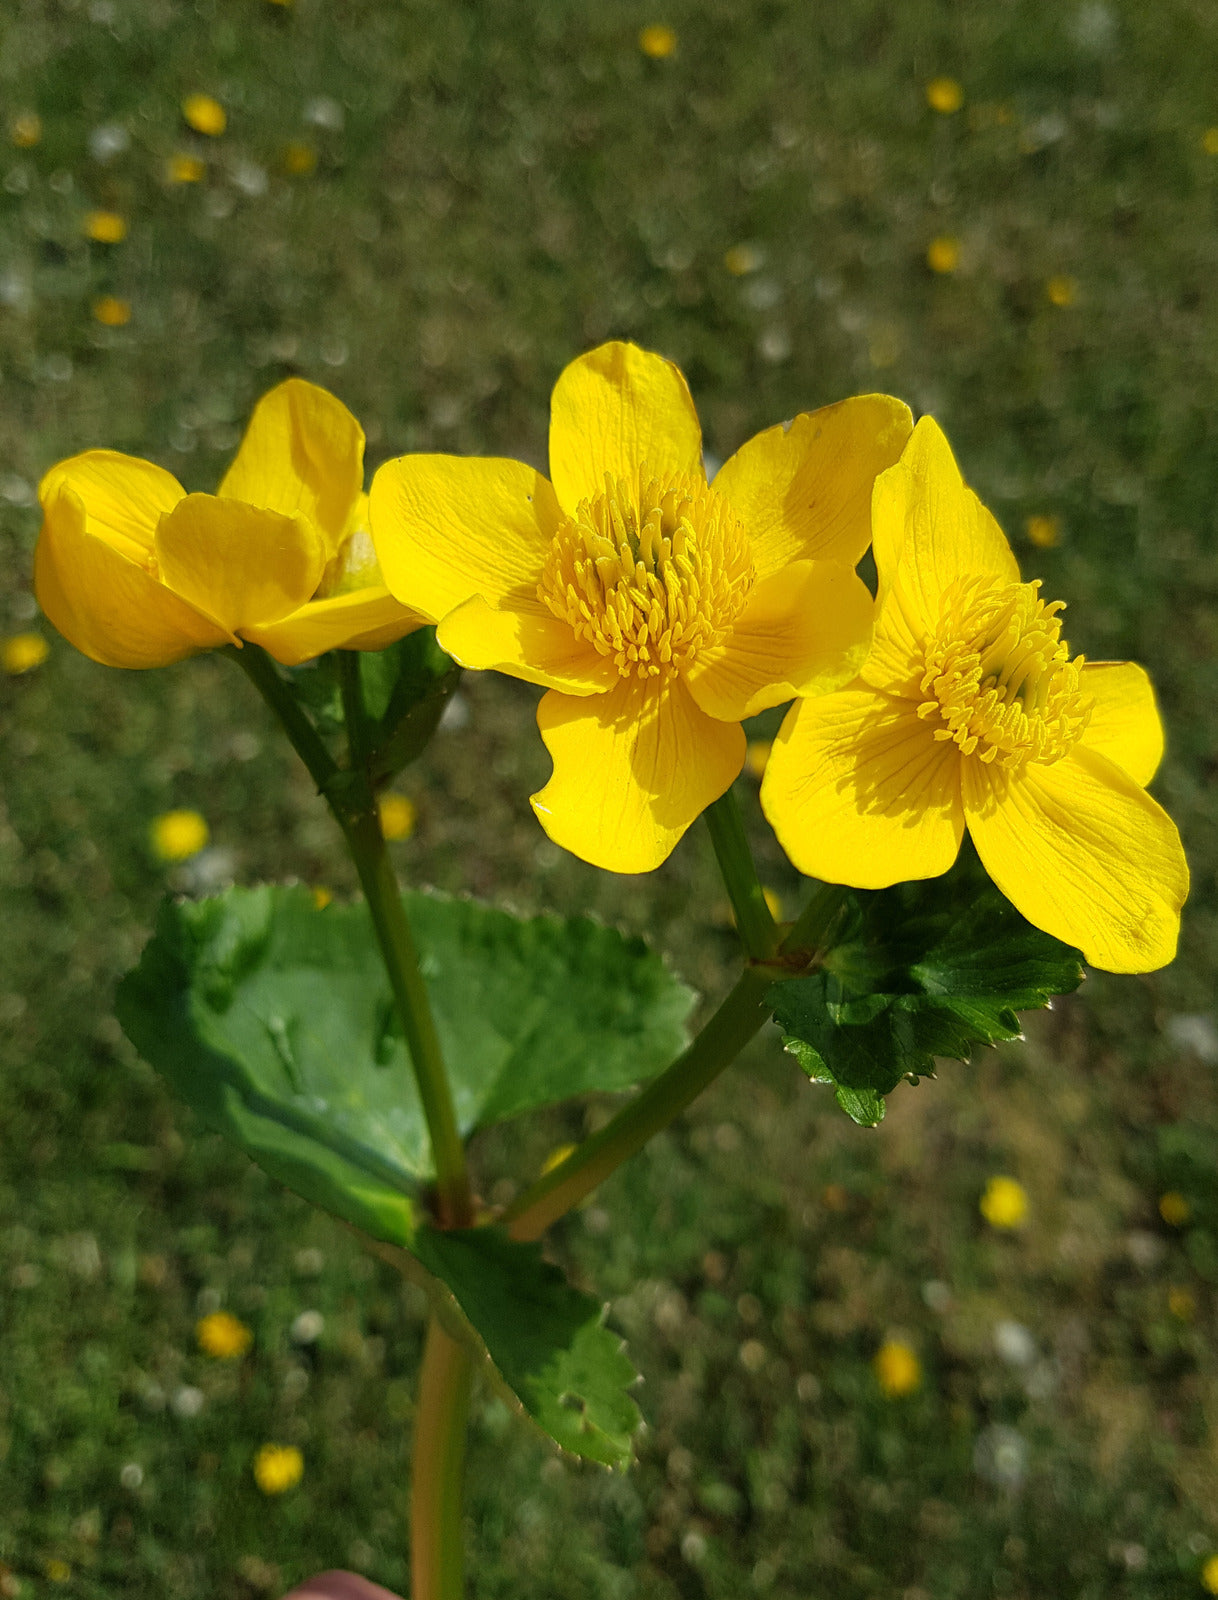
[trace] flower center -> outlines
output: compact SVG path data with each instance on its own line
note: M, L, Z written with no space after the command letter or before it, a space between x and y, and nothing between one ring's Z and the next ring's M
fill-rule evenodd
M1094 702L1081 691L1082 655L1071 659L1067 643L1060 638L1062 602L1045 603L1039 599L1039 581L995 587L987 577L961 577L945 590L939 626L926 649L920 687L925 699L918 709L918 716L941 723L933 729L936 740L953 740L963 753L1016 771L1030 761L1049 763L1062 758L1087 728Z
M731 628L753 584L754 570L747 534L723 497L691 475L678 474L661 481L641 468L637 487L606 473L604 493L581 501L574 516L565 519L554 536L537 593L553 614L569 623L579 638L589 640L602 656L612 657L622 677L654 678L688 669L699 652L719 642Z

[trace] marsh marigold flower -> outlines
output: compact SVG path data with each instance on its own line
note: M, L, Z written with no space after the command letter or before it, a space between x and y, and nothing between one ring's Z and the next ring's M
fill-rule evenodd
M874 476L897 458L911 426L906 406L884 396L858 397L773 428L745 444L708 485L703 466L699 422L683 376L672 363L624 343L609 343L570 363L555 386L550 424L550 481L522 462L423 455L402 457L380 468L370 490L373 535L388 585L403 603L438 621L441 646L467 667L496 669L548 688L537 717L555 772L532 804L550 838L580 857L611 870L637 873L660 865L698 814L728 788L744 764L743 718L802 693L835 687L851 679L866 653L871 599L853 570L868 541L868 505Z
M136 668L163 665L210 648L251 639L284 664L294 665L332 648L378 649L420 626L422 619L399 604L384 586L367 526L367 496L362 493L364 436L353 415L327 391L291 378L260 399L233 463L215 495L187 493L167 471L149 462L107 450L86 451L51 468L39 487L44 519L35 557L35 592L46 616L80 651L106 665Z
M227 125L227 115L223 106L214 98L203 93L197 92L189 95L182 102L182 114L185 121L192 130L209 137L218 137L225 132Z
M959 111L964 101L964 90L958 81L949 77L937 77L926 84L926 100L930 108L940 114L949 115Z
M979 1201L979 1209L986 1222L996 1229L1009 1231L1019 1229L1027 1219L1029 1205L1027 1191L1016 1179L1002 1175L995 1175L988 1180Z
M917 1390L922 1380L922 1369L916 1353L906 1343L890 1339L882 1345L874 1357L873 1365L877 1380L884 1394L890 1398L901 1398Z
M874 641L857 683L841 691L803 700L789 713L773 748L760 795L764 810L795 866L810 876L869 889L939 875L953 865L966 827L992 880L1032 924L1082 950L1090 964L1116 971L1153 971L1173 958L1189 875L1177 830L1145 788L1159 764L1164 739L1147 673L1134 664L1073 659L1061 634L1060 603L1041 600L1038 583L1025 583L997 522L963 482L946 440L932 418L920 421L899 464L877 478L873 503L873 545L879 580Z
M200 1349L206 1354L218 1360L235 1360L247 1353L253 1341L253 1335L250 1329L229 1311L215 1311L201 1318L196 1326L196 1336Z
M0 664L5 674L12 676L22 675L38 667L48 658L49 647L45 638L39 633L27 632L10 636L0 641Z
M644 27L639 33L639 46L642 52L651 59L664 59L672 55L676 48L678 40L676 32L672 27L662 24L652 24Z
M210 837L209 825L199 812L188 809L180 809L164 813L154 818L149 830L149 841L154 855L164 862L176 862L188 860L206 847Z
M126 237L128 231L127 222L121 214L112 211L99 209L88 212L83 220L82 227L87 237L94 242L106 244L120 244Z
M258 1487L265 1495L277 1495L295 1487L302 1479L304 1462L300 1450L294 1447L268 1444L260 1448L254 1458L253 1473Z

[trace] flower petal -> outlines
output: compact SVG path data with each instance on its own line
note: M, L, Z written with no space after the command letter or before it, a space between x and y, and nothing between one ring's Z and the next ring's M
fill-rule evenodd
M332 649L378 650L425 625L425 619L398 603L384 586L371 586L330 597L310 601L278 622L265 626L248 626L242 630L245 638L264 647L282 665L295 666Z
M363 486L364 432L355 418L338 399L320 387L292 377L259 399L237 453L217 494L289 516L299 512L318 528L327 544L329 557L337 553Z
M1078 745L1069 755L1052 764L1030 764L1018 774L997 773L974 760L964 764L964 797L968 826L982 863L999 889L1033 925L1082 950L1089 964L1115 972L1147 972L1169 963L1176 952L1181 908L1188 891L1188 870L1177 830L1165 812L1127 773L1103 755Z
M801 560L755 585L731 633L715 648L701 651L685 679L700 708L719 719L737 721L797 696L824 693L850 682L856 675L869 647L873 608L872 597L851 566L834 562Z
M72 489L84 505L90 532L137 561L142 561L153 551L156 527L161 516L172 509L186 492L171 474L150 462L110 450L91 450L57 463L44 475L38 491L41 503L46 508L64 485Z
M901 881L933 877L945 872L956 858L965 826L959 786L959 753L952 743L934 741L930 729L907 705L882 694L855 689L799 701L788 714L771 751L761 790L762 807L790 861L805 875L862 888L882 888Z
M370 497L371 531L385 581L402 603L437 621L477 593L493 605L507 598L534 597L549 546L562 517L551 484L534 469L514 460L419 454L400 457L383 465L374 476Z
M702 474L701 429L689 390L681 370L666 359L626 342L608 342L571 362L560 375L552 396L549 447L551 476L559 502L566 513L573 515L580 501L604 493L606 472L636 483L641 465L660 477L675 473Z
M48 493L44 484L45 516L35 555L34 578L37 601L52 624L81 652L104 665L126 668L146 668L164 665L230 641L226 631L166 587L150 571L148 565L129 558L113 539L96 534L81 495L64 479Z
M615 872L636 873L659 867L700 812L727 790L742 768L746 744L740 725L713 720L699 709L679 678L661 685L625 679L608 695L580 700L551 690L538 707L538 725L555 765L552 778L531 801L541 823L553 841L592 864Z
M1155 773L1163 756L1164 738L1153 687L1145 669L1133 663L1111 662L1092 662L1084 665L1081 675L1082 692L1095 697L1095 705L1081 744L1111 759L1142 786L1148 785Z
M162 519L156 533L156 556L163 583L235 633L283 619L312 597L325 566L326 552L320 532L301 516L286 516L238 501L202 494L190 494Z
M621 678L613 663L600 656L588 642L578 640L569 623L553 616L535 597L505 602L498 608L492 607L478 594L445 615L436 634L441 647L468 669L497 670L527 681L578 696L603 694L616 686Z
M794 559L813 558L857 564L871 539L871 494L877 474L893 466L910 436L913 419L905 403L884 395L864 395L797 416L792 423L774 426L750 439L721 468L712 485L725 496L749 533L758 577L773 575Z

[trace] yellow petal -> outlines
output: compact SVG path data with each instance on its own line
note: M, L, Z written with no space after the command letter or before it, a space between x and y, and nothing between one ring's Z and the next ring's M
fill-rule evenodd
M714 480L714 488L724 494L748 531L758 576L770 576L795 559L813 558L857 564L871 539L871 494L876 475L896 463L912 431L912 417L906 404L884 395L866 395L839 402L769 429L751 439L726 462Z
M737 721L798 696L824 693L849 683L856 675L869 647L873 608L872 597L851 566L833 562L801 560L755 585L731 633L716 648L700 651L685 680L701 708L717 718Z
M515 460L419 454L400 457L383 465L374 476L370 496L371 532L386 584L402 603L436 621L477 593L494 605L506 599L534 598L547 552L562 516L549 481L533 469Z
M372 586L331 597L310 601L280 621L266 626L249 626L243 629L244 637L262 646L279 662L290 667L312 659L331 649L378 650L425 625L425 619L399 604L384 586Z
M1081 676L1082 693L1095 697L1095 706L1081 743L1113 761L1142 786L1148 785L1154 775L1163 756L1164 738L1152 683L1144 669L1134 663L1096 662L1084 665Z
M906 704L875 692L855 689L799 701L788 714L772 748L761 790L762 807L784 850L801 873L827 881L875 890L901 881L938 876L955 861L964 829L957 747L934 740L928 727Z
M321 531L332 557L337 551L363 487L364 433L356 419L339 400L320 387L294 377L278 385L258 401L237 454L217 494L289 516L299 512Z
M156 533L156 557L163 582L235 633L277 621L297 610L313 595L325 565L326 553L322 538L311 523L298 516L286 516L238 501L202 494L190 494L161 521Z
M229 642L225 631L163 585L144 564L131 560L109 539L94 534L82 498L66 481L49 494L44 493L45 516L35 555L34 577L36 597L47 618L77 649L101 664L126 668L145 668L169 664L199 651Z
M1053 764L1033 764L1010 776L973 761L964 762L964 795L968 826L983 865L999 889L1033 925L1080 949L1090 964L1115 972L1147 972L1166 965L1176 953L1181 908L1188 892L1188 870L1177 830L1163 809L1124 771L1102 755L1080 746Z
M578 696L606 693L619 683L619 674L612 662L600 656L588 642L577 639L570 624L553 616L539 600L525 598L494 609L478 594L450 612L442 621L436 634L441 647L467 668L497 670L527 681Z
M594 865L617 872L638 873L660 866L698 815L726 791L742 768L746 741L739 724L716 721L700 710L678 677L663 685L624 679L610 694L582 700L551 690L538 705L538 725L555 765L552 779L531 801L542 825L553 841Z
M606 472L636 483L641 465L660 478L677 472L702 474L701 429L683 373L670 361L625 342L609 342L574 360L561 373L552 395L549 446L551 475L558 500L565 512L573 515L580 501L604 493Z
M59 462L46 473L38 489L41 502L45 508L65 484L77 494L85 507L89 531L136 561L142 561L153 551L156 528L161 516L174 508L186 492L170 473L148 461L109 450L91 450Z

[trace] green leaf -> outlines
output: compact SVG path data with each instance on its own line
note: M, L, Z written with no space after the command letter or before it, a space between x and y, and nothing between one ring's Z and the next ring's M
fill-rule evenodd
M416 758L431 739L462 672L436 642L434 628L423 628L381 651L359 654L361 688L367 713L373 724L369 769L373 784L382 784Z
M884 1097L902 1079L933 1074L936 1056L968 1061L977 1047L1021 1036L1018 1012L1046 1005L1051 996L1074 990L1083 977L1080 953L1032 927L992 884L969 849L944 877L876 892L851 891L837 943L817 973L775 985L769 994L775 1018L786 1033L785 1043L814 1081L833 1084L839 1106L859 1124L874 1126L884 1115Z
M316 910L309 890L267 887L163 905L154 937L118 992L118 1017L138 1049L200 1114L286 1184L378 1238L408 1246L416 1224L413 1198L433 1175L425 1121L370 920L362 903ZM412 892L406 898L464 1133L587 1091L623 1090L651 1078L682 1047L692 995L643 944L585 918L520 918L472 901Z
M603 1325L603 1304L570 1285L560 1270L544 1260L540 1245L516 1243L499 1227L483 1227L471 1230L446 1232L424 1227L416 1237L415 1252L426 1267L443 1280L483 1342L499 1374L537 1424L565 1450L614 1468L627 1466L641 1415L630 1392L639 1377L619 1338Z

